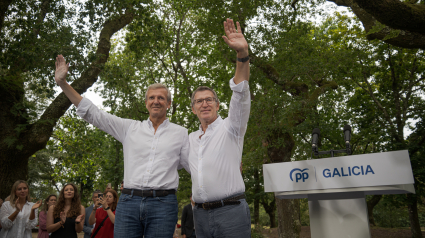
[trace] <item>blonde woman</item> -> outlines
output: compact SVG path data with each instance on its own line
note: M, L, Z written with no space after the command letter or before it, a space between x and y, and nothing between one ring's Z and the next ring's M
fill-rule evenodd
M10 197L10 201L6 201L1 208L0 213L0 220L2 228L0 234L0 238L32 238L31 230L36 227L38 220L38 208L41 206L42 202L41 200L36 203L29 202L30 200L29 191L29 187L27 183L22 180L17 180L13 185L11 191Z
M51 194L45 199L43 208L39 215L39 227L38 234L37 238L49 238L49 232L47 232L47 212L50 206L54 206L55 205L57 200L57 196L53 194Z
M83 230L85 211L84 207L81 205L80 198L77 187L71 183L64 186L61 191L56 205L52 205L49 209L47 215L47 231L51 234L50 238L77 238L77 234Z

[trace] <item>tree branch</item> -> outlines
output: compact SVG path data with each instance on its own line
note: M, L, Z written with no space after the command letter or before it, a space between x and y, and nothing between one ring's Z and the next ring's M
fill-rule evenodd
M399 0L354 0L358 5L360 7L370 14L376 19L380 22L394 29L406 30L412 32L420 33L421 34L425 34L425 5L421 4L415 4L403 2Z
M406 48L425 48L425 34L414 32L407 30L401 30L398 36L387 39L383 41L392 45L401 47ZM350 7L355 15L359 18L365 28L365 32L369 32L378 22L374 15L369 13L358 5L352 0L327 0L333 2L339 6ZM368 40L372 40L377 39L382 40L390 34L393 28L387 26L380 31L372 34L368 34L367 37Z
M99 75L102 70L104 65L107 61L111 47L110 39L112 35L130 23L134 17L133 9L131 8L126 10L124 14L107 20L104 24L100 34L97 51L95 52L96 57L86 70L82 72L81 77L74 81L71 85L78 93L82 94L97 81ZM28 143L35 146L32 148L27 148L29 155L44 147L48 140L56 123L59 119L66 111L70 107L71 103L62 91L54 100L45 111L38 121L31 125L26 137L22 138L28 138Z
M7 10L9 6L13 1L14 0L2 0L4 1L0 1L0 33L3 27L4 19L5 19Z

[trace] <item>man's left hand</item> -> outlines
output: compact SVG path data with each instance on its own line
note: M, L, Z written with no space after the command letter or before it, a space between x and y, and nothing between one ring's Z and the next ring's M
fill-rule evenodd
M237 51L239 59L245 57L249 55L248 48L248 44L243 35L242 32L239 22L236 22L237 28L236 30L234 23L232 19L227 18L227 21L224 21L224 28L226 35L221 37L224 39L225 43L229 45L229 47Z

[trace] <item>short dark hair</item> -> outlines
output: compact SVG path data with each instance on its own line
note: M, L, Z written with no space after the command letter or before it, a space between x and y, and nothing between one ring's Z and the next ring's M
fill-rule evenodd
M199 87L192 93L191 100L191 105L193 108L194 104L195 96L197 92L207 91L211 91L212 92L217 103L219 103L219 100L217 94L212 88L205 86L201 86Z
M99 193L103 193L99 190L95 190L92 194L92 198L94 195L94 194Z

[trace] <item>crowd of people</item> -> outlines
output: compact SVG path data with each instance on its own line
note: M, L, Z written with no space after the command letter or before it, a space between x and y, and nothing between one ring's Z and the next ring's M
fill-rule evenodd
M76 233L83 231L91 237L143 238L169 238L173 236L177 222L178 206L176 192L179 182L178 170L183 168L191 174L192 186L192 203L184 211L182 237L202 237L211 238L218 237L245 238L251 235L250 211L245 198L245 186L240 171L244 139L250 112L251 101L248 81L250 73L248 44L243 35L239 22L234 23L231 18L223 22L225 34L223 41L237 53L235 75L228 83L233 93L228 108L228 117L224 119L218 115L220 104L217 94L212 88L200 86L191 95L191 110L198 118L200 123L199 130L188 134L188 129L170 122L166 115L171 106L171 91L160 82L148 86L145 96L146 107L149 112L149 119L142 121L120 118L99 109L88 99L83 97L65 80L70 66L60 54L56 59L55 81L69 99L77 108L77 114L89 123L111 135L123 144L124 162L124 187L119 198L114 190L109 190L102 194L93 195L93 207L85 209L81 205L77 188L72 184L68 184L62 189L56 202L51 201L47 206L45 233L50 233L50 237L77 237ZM37 211L42 202L30 203L28 197L28 184L18 183L12 190L10 203L5 204L1 211L2 238L15 237L27 237L37 222ZM192 213L193 227L190 219Z
M17 180L12 187L10 195L6 198L4 203L0 198L0 238L31 238L33 229L38 225L38 233L37 238L77 238L77 233L84 231L84 237L90 238L97 237L113 237L114 229L115 213L118 201L118 193L114 190L108 187L103 194L97 189L93 194L92 198L93 204L85 209L81 204L80 197L77 186L71 183L65 185L60 191L59 196L52 194L47 197L44 201L31 202L28 183L22 180ZM87 213L88 218L85 219Z

